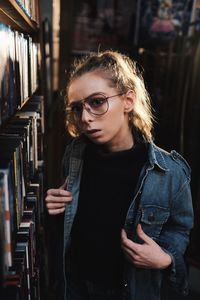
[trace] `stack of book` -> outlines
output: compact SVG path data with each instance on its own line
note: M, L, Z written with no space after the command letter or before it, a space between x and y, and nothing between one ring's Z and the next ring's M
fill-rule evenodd
M9 117L15 113L18 108L19 110L22 106L28 99L36 90L38 86L38 64L39 66L38 57L38 43L33 42L32 37L12 30L7 26L1 23L0 24L0 39L5 43L0 48L0 118L0 124L4 122Z
M38 12L36 8L37 8L37 1L35 0L16 0L16 1L18 4L29 17L33 20L37 22L38 22L39 17L38 16Z
M44 125L44 110L43 97L38 95L39 91L40 59L41 60L39 30L39 0L1 0L0 5L0 39L1 43L0 48L0 300L11 300L40 300L40 278L42 249L41 245L43 204L43 147Z
M40 146L41 142L40 140L42 135L40 123L41 115L41 101L43 100L41 96L35 96L13 117L8 120L5 125L1 127L0 134L0 236L0 254L1 262L0 277L3 279L1 283L3 287L2 291L5 299L18 299L18 294L20 299L39 299L39 265L37 251L38 232L40 229L40 216L43 211L43 207L41 199L42 180L38 180L38 170L41 166L38 153L41 152Z

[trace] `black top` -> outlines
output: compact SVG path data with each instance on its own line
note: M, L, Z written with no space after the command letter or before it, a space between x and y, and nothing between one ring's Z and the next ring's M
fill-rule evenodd
M78 210L73 225L71 239L70 256L74 266L76 266L79 273L84 278L103 284L116 285L121 281L122 269L122 253L120 243L120 239L121 229L123 228L128 208L133 198L140 171L146 160L147 156L145 144L140 143L128 150L118 152L106 153L102 146L96 145L90 141L86 148L80 190Z

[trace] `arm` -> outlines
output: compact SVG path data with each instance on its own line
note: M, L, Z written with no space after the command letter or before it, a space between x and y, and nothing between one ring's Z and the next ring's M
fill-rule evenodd
M170 282L175 289L179 292L187 293L188 287L187 276L187 272L184 260L184 254L189 243L190 231L193 226L193 212L191 192L189 184L189 181L186 181L179 192L176 196L174 200L172 201L170 218L163 228L163 230L158 240L158 244L171 256L172 260L172 264L167 273Z
M62 178L64 182L58 189L50 189L47 191L47 195L45 199L47 209L49 214L51 215L55 215L60 214L64 212L66 207L66 204L71 202L72 200L72 196L70 192L66 190L67 188L68 177L69 171L69 162L71 150L72 143L70 143L66 148L62 161L61 172Z
M189 241L189 233L193 223L193 213L190 189L188 179L183 185L180 190L171 203L171 215L168 220L164 225L160 235L156 244L156 242L144 233L140 225L137 226L137 234L140 239L143 240L143 244L136 243L128 239L124 230L122 232L122 248L126 256L136 267L145 268L164 269L168 267L166 274L167 273L171 282L176 289L183 292L187 290L187 275L183 256Z

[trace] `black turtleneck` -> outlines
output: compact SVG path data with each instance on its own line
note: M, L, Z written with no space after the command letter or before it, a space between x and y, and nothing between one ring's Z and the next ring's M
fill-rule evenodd
M124 224L128 208L133 198L140 171L146 160L147 156L145 144L140 143L136 145L131 149L118 152L106 153L102 147L89 142L86 148L85 153L83 170L80 189L78 209L73 225L71 239L70 255L72 263L84 279L88 279L102 284L117 285L121 279L122 271L122 253L120 243L120 234Z

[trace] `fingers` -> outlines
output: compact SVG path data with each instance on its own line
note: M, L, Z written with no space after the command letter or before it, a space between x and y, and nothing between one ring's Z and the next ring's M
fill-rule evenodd
M49 209L48 211L50 215L55 215L63 213L65 211L65 207L57 209Z
M130 255L123 249L124 256L126 259L128 261L132 264L134 264L132 256Z
M58 214L63 213L66 207L66 204L71 202L72 200L72 194L68 191L67 191L60 188L58 189L50 189L47 191L47 195L45 199L46 205L47 208L50 215L54 215Z
M128 248L124 246L123 249L123 251L126 257L132 262L135 260L136 260L136 258L137 254Z
M121 237L122 239L126 239L127 237L126 231L123 229L121 231Z
M124 249L124 253L125 257L130 263L139 268L144 268L142 267L148 268L148 266L146 266L146 265L141 259L139 255L135 254L131 251L128 249Z
M121 234L121 244L122 248L124 248L128 249L136 254L140 252L141 251L141 247L142 245L138 243L133 242L132 240L128 239L127 235L124 229L122 229ZM145 242L143 243L150 245L155 244L155 243L152 238L145 234L140 224L138 224L137 227L136 231L139 238Z
M47 201L46 205L48 209L52 209L56 208L54 209L64 208L66 204L65 202L61 203L62 202L56 203L57 202L50 203L52 202L48 203Z
M127 235L124 229L122 229L121 234L121 242L122 248L124 248L129 249L132 253L132 251L137 252L140 250L140 244L138 244L127 238Z
M138 224L136 230L138 237L146 243L152 243L153 240L146 234L145 233L142 228L141 224Z
M65 189L67 188L68 180L68 176L65 181L60 187L60 189L66 190Z
M71 193L70 192L59 188L60 189L50 189L47 191L47 195L59 196L63 197L61 196L66 197L71 196Z
M122 249L126 259L131 263L138 267L142 266L141 265L140 257L137 252L134 251L134 250L127 247L123 245L122 244Z
M161 269L165 268L170 265L172 260L170 255L163 251L160 247L154 240L144 233L140 224L139 224L136 229L138 237L145 242L141 244L139 244L134 242L127 238L127 233L123 230L122 229L121 236L121 241L122 249L124 253L126 258L137 267L142 268L150 268Z

